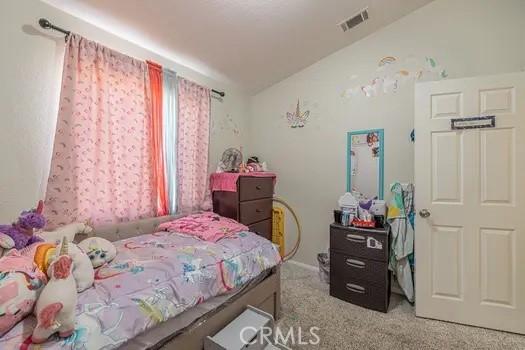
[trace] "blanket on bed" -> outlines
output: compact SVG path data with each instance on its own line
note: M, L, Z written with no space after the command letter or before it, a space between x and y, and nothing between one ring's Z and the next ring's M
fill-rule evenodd
M166 231L184 233L202 239L202 240L215 242L223 238L236 233L249 230L248 227L232 219L224 217L212 212L204 212L190 215L171 221L160 224L157 229L160 231Z
M0 340L0 349L25 349L29 350L42 349L113 349L122 345L128 340L161 322L173 317L203 301L226 292L250 281L264 271L279 264L281 259L277 250L271 242L250 232L241 232L223 239L216 243L208 242L171 232L158 232L115 242L118 253L112 263L97 270L94 286L79 294L78 299L76 325L74 333L70 337L62 339L55 336L40 346L31 344L31 334L36 322L35 317L28 317L19 323Z

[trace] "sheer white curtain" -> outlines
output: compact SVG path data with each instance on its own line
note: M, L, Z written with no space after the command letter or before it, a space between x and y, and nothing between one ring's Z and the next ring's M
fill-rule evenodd
M177 98L177 80L176 73L166 68L163 71L163 108L164 130L164 146L166 170L166 177L168 196L168 209L170 214L175 214L177 211Z

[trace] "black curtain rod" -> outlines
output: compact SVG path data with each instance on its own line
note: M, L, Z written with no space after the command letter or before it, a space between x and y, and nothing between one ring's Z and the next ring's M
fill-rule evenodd
M71 32L64 29L60 27L54 25L48 20L44 18L40 18L38 22L41 27L45 29L50 29L55 30L62 33L66 35L66 39ZM225 96L225 92L216 90L215 89L211 89L212 93L215 93L222 97L224 97Z
M41 27L45 29L50 29L55 30L64 34L65 34L67 37L70 33L71 32L64 29L54 25L50 23L47 19L43 18L40 18L38 22Z
M215 93L222 97L226 96L225 95L225 92L216 90L214 89L210 90L213 92L211 93Z

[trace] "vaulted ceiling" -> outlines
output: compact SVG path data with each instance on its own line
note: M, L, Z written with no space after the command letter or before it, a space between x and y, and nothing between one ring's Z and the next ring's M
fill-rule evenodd
M376 31L433 0L147 0L42 0L60 9L95 25L216 79L235 83L248 92L253 94L293 74L326 56ZM364 9L368 8L369 20L346 32L337 25Z

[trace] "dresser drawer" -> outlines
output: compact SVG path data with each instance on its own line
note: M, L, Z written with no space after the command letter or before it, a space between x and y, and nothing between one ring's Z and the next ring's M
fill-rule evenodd
M253 232L257 233L257 234L270 240L272 239L272 219L268 219L249 225L249 228L252 233Z
M240 219L239 221L243 224L248 225L267 219L271 219L272 215L272 199L258 199L260 200L255 200L243 202L240 202L239 206L240 210L240 214L239 215Z
M343 280L346 278L354 278L373 284L380 286L386 285L389 277L388 264L385 262L375 261L347 255L331 250L330 253L330 271L331 281Z
M370 230L346 228L340 228L334 225L331 225L330 230L330 248L339 252L353 256L374 260L388 262L388 250L389 248L388 235L385 231L375 230Z
M269 198L273 197L273 178L267 177L255 177L241 176L239 179L239 201L245 201L258 199L265 198Z
M360 306L383 312L387 312L389 303L390 294L387 286L379 287L358 279L348 278L343 279L330 282L330 295L345 301L347 301Z

